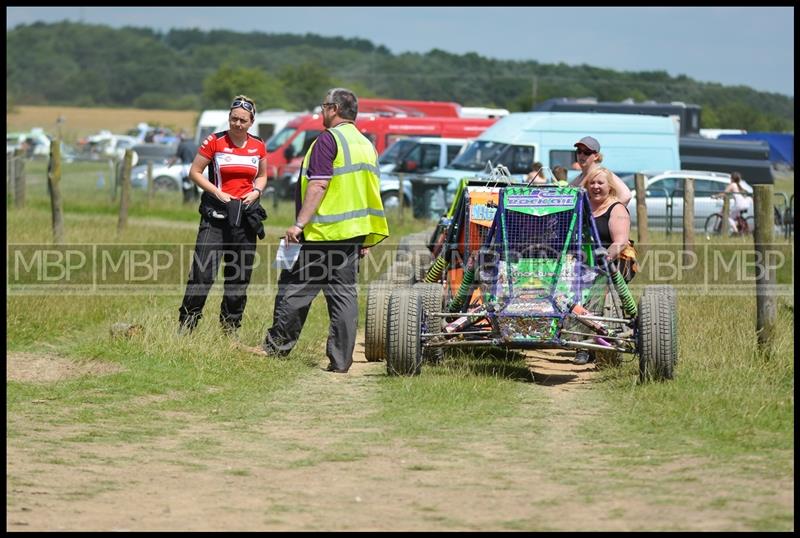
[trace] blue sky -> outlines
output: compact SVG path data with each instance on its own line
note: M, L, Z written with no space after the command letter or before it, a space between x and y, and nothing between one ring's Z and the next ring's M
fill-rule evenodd
M125 26L150 27L165 31L171 28L225 29L243 32L289 33L362 38L387 47L392 53L425 52L435 48L458 54L474 52L489 58L516 60L535 60L542 63L586 64L623 71L664 71L674 76L683 74L699 81L748 86L758 90L794 96L794 7L563 7L257 7L7 7L7 30L22 23L68 20L119 27Z

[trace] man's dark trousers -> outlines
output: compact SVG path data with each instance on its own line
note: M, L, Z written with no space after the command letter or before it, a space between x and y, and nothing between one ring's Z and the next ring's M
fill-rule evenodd
M357 283L359 252L364 236L348 240L332 242L304 242L299 256L291 270L282 270L279 279L273 317L273 325L267 332L263 346L268 353L286 355L296 344L306 320L312 302L321 290L326 299L330 324L327 342L326 353L334 369L347 371L350 367L355 344L358 318Z
M239 329L247 299L246 293L253 267L256 245L256 232L245 226L230 226L226 220L202 216L186 292L179 313L179 320L182 326L193 329L201 317L203 308L218 271L221 261L225 261L224 272L224 293L221 305L220 321L225 329Z

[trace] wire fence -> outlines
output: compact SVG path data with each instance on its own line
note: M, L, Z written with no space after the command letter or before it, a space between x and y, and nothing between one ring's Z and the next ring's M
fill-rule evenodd
M649 228L662 229L669 237L672 233L682 231L683 225L682 219L683 215L684 194L682 190L670 191L663 189L648 189L647 206L647 219ZM727 196L731 202L729 214L734 215L734 193L721 193L717 191L709 191L695 190L694 195L694 228L700 230L707 228L710 217L722 214L722 196ZM794 195L780 191L774 193L775 200L774 205L775 231L788 240L793 234L794 210ZM747 203L741 214L752 219L753 213L752 193L742 193Z

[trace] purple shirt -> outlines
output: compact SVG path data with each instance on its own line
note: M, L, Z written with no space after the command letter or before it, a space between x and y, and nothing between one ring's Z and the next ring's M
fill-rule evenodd
M326 130L319 135L313 148L310 156L307 174L309 180L315 179L330 180L333 175L333 163L337 150L337 146L333 135L330 131Z
M329 181L333 175L333 164L337 151L337 147L333 134L329 131L325 129L317 138L312 149L306 174L310 180L318 180ZM301 196L301 181L297 182L295 194L296 216L298 215L302 205Z

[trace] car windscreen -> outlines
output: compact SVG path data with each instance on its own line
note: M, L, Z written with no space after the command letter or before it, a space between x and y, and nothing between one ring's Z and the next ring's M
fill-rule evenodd
M398 164L401 160L402 156L405 155L408 150L417 143L415 140L403 139L397 141L384 151L379 158L379 165L392 164Z
M267 141L266 148L268 152L274 152L280 147L296 132L296 128L290 127L286 127L274 135Z
M482 141L476 141L469 145L466 150L451 163L450 167L458 170L481 171L485 169L488 161L495 165L499 163L499 158L510 145L491 141L480 140Z
M533 164L535 156L535 150L534 146L507 144L483 140L472 142L465 152L454 160L450 167L461 170L482 171L489 165L493 167L500 165L505 166L511 174L525 174L529 172Z

